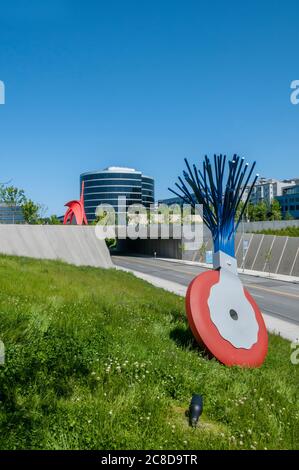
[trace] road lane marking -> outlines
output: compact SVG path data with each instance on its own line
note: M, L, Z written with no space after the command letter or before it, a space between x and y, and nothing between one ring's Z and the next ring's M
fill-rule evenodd
M299 295L294 294L271 289L269 288L258 286L254 284L245 284L246 287L263 291L271 293L275 295L279 295L287 297L295 298L299 299Z
M146 267L151 268L158 267L156 268L161 268L168 271L174 271L189 275L194 277L203 272L204 268L199 267L199 271L195 272L191 272L183 269L176 269L175 267L171 266L165 266L165 264L158 264L158 262L154 261L151 263L147 263L149 262L144 263L144 261L138 261L134 259L133 263L131 261L131 265L132 264L135 263L143 265L146 269ZM194 269L196 269L195 266Z
M176 269L176 268L172 266L170 267L166 267L165 264L158 264L158 262L154 260L152 261L154 262L150 263L149 264L147 260L145 264L143 259L143 261L138 261L134 258L133 264L134 263L140 264L143 265L146 269L146 267L151 268L155 266L163 269L169 271L175 271L179 273L186 274L190 276L196 276L202 272L202 271L196 273L188 271L181 269ZM289 293L264 287L258 286L254 284L249 284L243 283L243 285L247 287L250 291L251 287L253 289L260 290L262 291L271 293L275 295L282 296L299 299L299 295L297 294ZM121 257L120 257L117 259L125 259ZM201 270L205 268L200 268ZM128 262L130 261L127 258ZM148 263L147 267L146 263Z

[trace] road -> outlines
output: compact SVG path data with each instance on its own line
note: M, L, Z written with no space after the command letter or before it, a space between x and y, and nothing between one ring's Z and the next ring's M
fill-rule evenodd
M291 283L265 278L246 275L241 274L240 276L244 285L248 290L257 302L262 311L278 318L286 320L299 326L299 284ZM113 256L112 260L114 264L126 268L145 273L187 286L194 277L206 269L198 266L190 265L178 262L172 262L148 257L118 256Z

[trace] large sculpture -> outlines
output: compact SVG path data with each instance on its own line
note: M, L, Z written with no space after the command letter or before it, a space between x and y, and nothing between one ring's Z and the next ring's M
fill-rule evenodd
M262 364L266 356L268 344L268 336L262 315L255 301L249 293L243 286L238 275L234 244L235 234L243 215L258 175L250 183L255 163L251 167L241 158L236 155L226 163L226 156L214 156L213 167L208 157L204 159L202 172L194 164L192 169L185 158L187 170L183 172L185 183L181 177L176 185L180 192L171 191L193 207L197 204L201 204L203 209L202 215L204 222L211 231L214 245L213 270L199 274L190 284L186 296L186 308L189 325L197 341L203 344L211 354L227 366L238 365L246 367L256 367ZM243 205L240 204L244 197L246 190L247 194ZM236 216L238 208L241 209L239 216Z
M88 223L85 212L84 205L84 182L83 180L82 185L80 200L73 200L65 204L65 206L69 208L67 209L64 217L63 224L72 223L74 217L75 217L76 223L79 225L85 224L87 225Z

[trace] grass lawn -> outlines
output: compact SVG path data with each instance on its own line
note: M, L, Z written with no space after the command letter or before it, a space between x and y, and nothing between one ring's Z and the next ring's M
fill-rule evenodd
M268 357L262 368L253 370L226 367L213 360L209 360L194 343L186 322L183 299L152 286L128 273L90 268L79 268L62 263L0 256L0 337L6 347L6 362L0 369L0 449L244 449L299 448L299 367L290 363L290 343L278 337L270 336ZM193 393L201 393L204 397L204 411L200 426L195 429L189 427L185 413Z

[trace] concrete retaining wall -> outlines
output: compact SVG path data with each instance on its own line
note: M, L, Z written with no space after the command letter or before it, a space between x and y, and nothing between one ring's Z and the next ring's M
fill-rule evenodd
M44 259L58 259L74 265L90 266L108 268L113 266L105 241L97 239L95 235L95 228L93 227L70 225L71 226L55 225L4 225L0 224L0 253L4 254Z
M238 267L256 271L269 272L279 274L295 276L299 277L299 237L293 237L266 235L246 233L243 235L238 232L235 239L235 244L236 256L238 263ZM200 255L198 251L182 252L182 258L187 260L198 261L204 261L204 259L200 259ZM211 237L205 239L206 245L206 250L212 250L213 248ZM243 245L244 239L248 241ZM247 249L243 248L247 245Z

